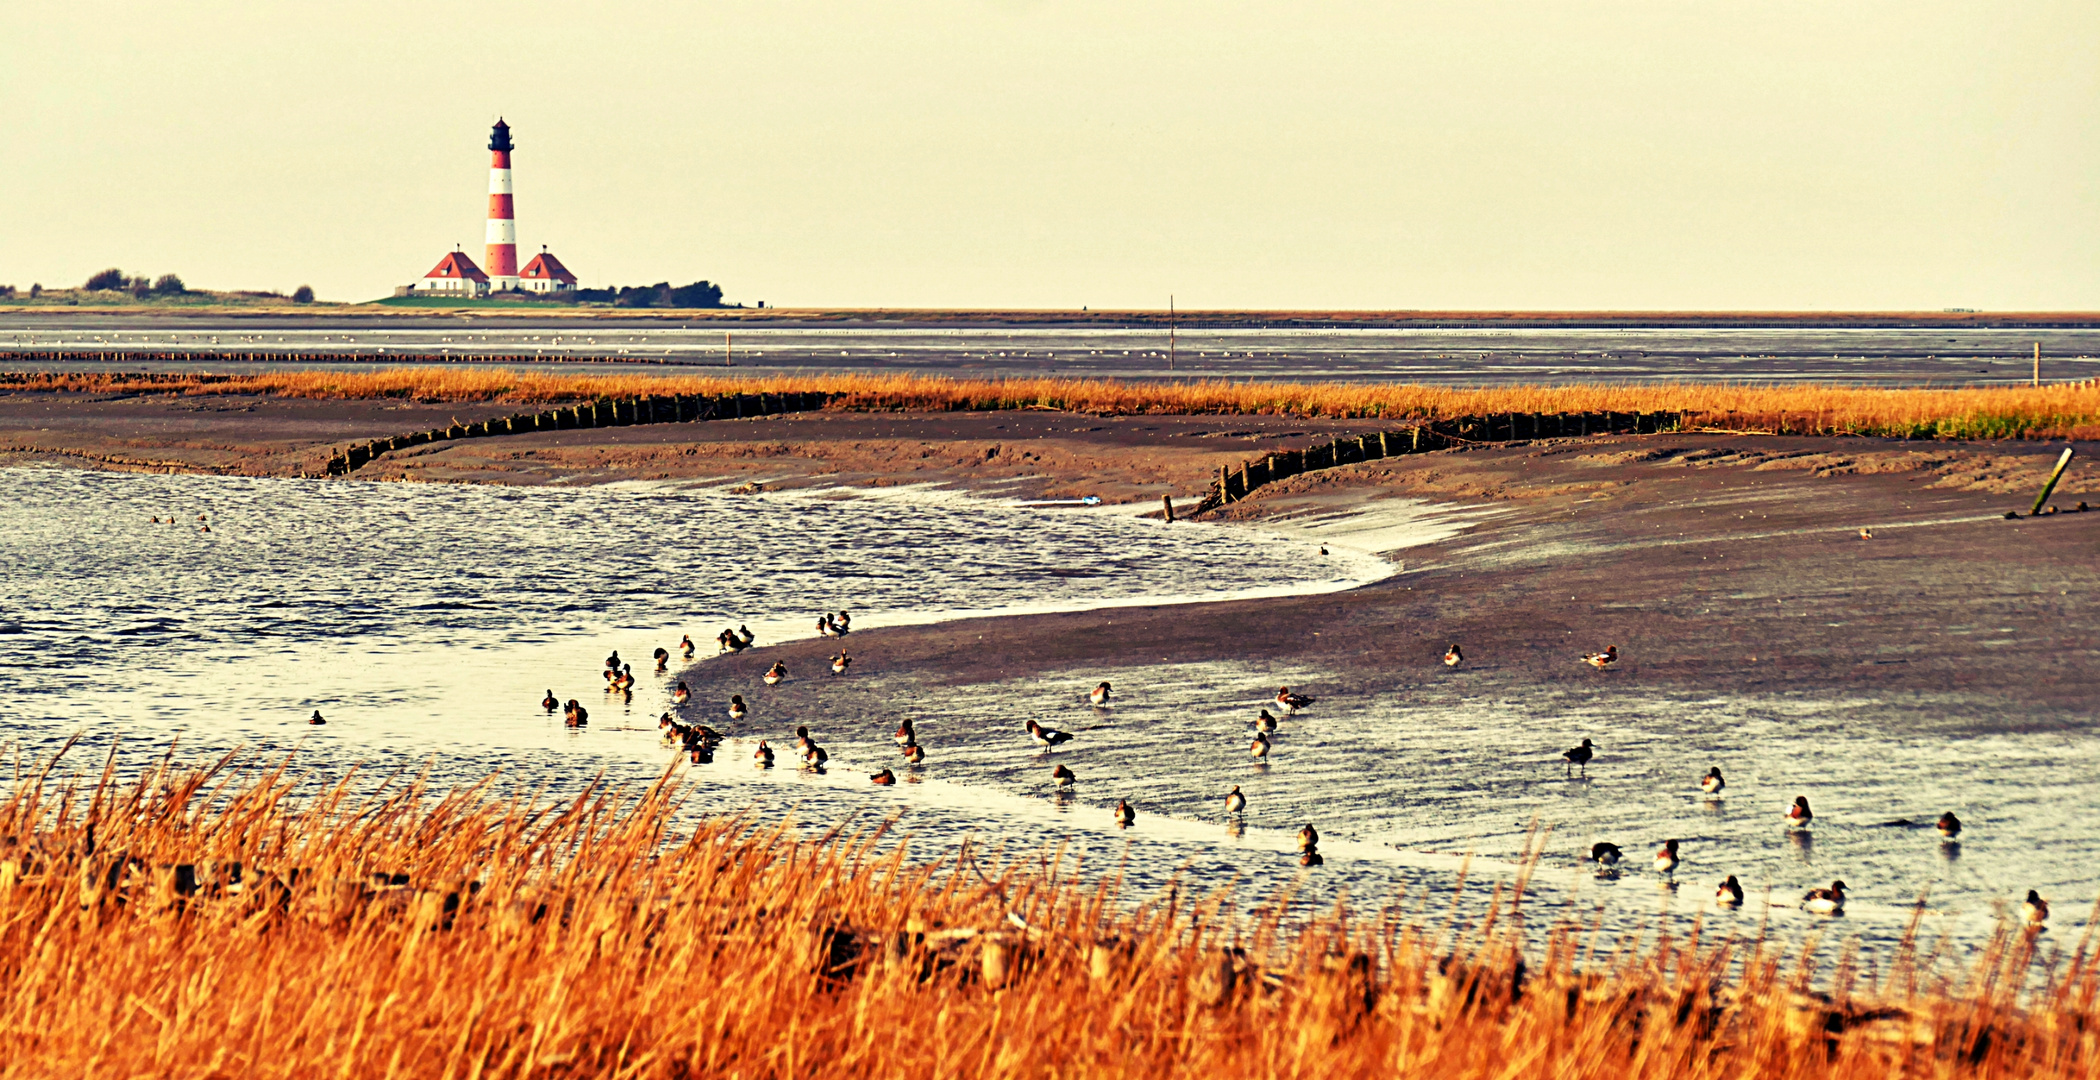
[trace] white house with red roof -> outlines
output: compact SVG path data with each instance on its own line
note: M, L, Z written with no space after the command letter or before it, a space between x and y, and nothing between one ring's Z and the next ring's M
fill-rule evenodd
M544 294L552 294L574 291L579 280L555 257L544 248L519 274L519 286L522 290Z
M462 251L456 251L446 256L420 280L410 287L414 293L439 293L460 296L483 296L489 292L490 278Z

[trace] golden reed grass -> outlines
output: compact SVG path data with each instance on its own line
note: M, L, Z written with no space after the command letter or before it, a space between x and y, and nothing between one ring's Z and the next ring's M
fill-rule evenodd
M1451 915L1296 910L1283 898L1258 917L1233 917L1220 899L1121 904L1111 883L1090 886L1012 864L986 873L969 854L924 865L868 836L800 839L786 827L715 820L685 827L668 778L629 798L596 786L554 804L494 795L492 783L436 795L412 779L355 793L353 776L303 797L286 769L221 762L75 786L21 777L0 811L0 1072L10 1076L349 1077L1133 1077L1783 1077L1887 1075L2013 1077L2091 1073L2100 1057L2100 979L2085 941L2070 958L2039 962L2027 935L2007 931L1964 973L1942 980L1935 960L1906 949L1876 977L1846 955L1819 975L1813 945L1793 956L1756 943L1667 940L1609 948L1573 927L1529 950L1512 904L1466 926Z
M1655 412L1685 414L1688 427L1793 434L1850 434L1918 438L2100 438L2100 383L1944 388L1879 388L1829 385L1763 386L1723 384L1521 385L1468 388L1425 385L1206 381L1152 382L1043 378L978 380L908 375L832 375L741 379L713 376L546 374L495 368L425 367L366 372L290 371L237 376L28 373L8 376L6 387L30 390L264 395L312 398L534 403L667 394L829 392L837 409L930 411L1040 409L1119 414L1253 414L1409 420L1503 413Z

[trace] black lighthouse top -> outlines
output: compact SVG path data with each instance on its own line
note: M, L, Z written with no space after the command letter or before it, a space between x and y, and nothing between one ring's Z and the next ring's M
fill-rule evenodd
M508 126L500 117L493 128L489 146L490 151L509 151L513 149Z

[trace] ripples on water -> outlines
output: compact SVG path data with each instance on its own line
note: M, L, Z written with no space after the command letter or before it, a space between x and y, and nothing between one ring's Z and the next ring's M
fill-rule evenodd
M1935 706L1843 701L1646 699L1512 687L1471 666L1372 700L1327 700L1285 724L1267 765L1247 757L1250 720L1281 682L1318 691L1321 672L1243 663L1151 664L1138 641L1121 669L932 691L878 670L745 690L755 715L711 765L683 767L694 811L790 814L816 825L896 814L927 855L972 834L1020 855L1062 845L1091 871L1121 870L1138 896L1180 880L1197 892L1234 884L1250 899L1296 882L1305 901L1445 895L1470 854L1473 881L1509 881L1532 821L1553 830L1531 902L1536 912L1602 916L1612 930L1682 924L1696 915L1750 933L1766 920L1785 937L1824 925L1782 905L1835 876L1854 887L1844 929L1878 945L1894 940L1921 890L1929 894L1929 929L1971 944L1986 938L2001 905L2033 886L2059 901L2055 933L2069 940L2100 880L2086 811L2100 796L2091 741L2058 734L1938 735L1918 719ZM1381 573L1367 557L1308 558L1313 546L1242 529L1160 524L1101 512L1027 510L917 492L880 498L623 487L573 491L138 475L18 467L1 471L0 658L8 735L32 759L75 732L122 737L141 759L179 738L187 758L238 745L266 753L296 748L312 769L433 764L439 784L477 780L498 767L516 784L570 789L602 771L627 783L655 777L672 758L655 731L671 677L647 675L627 706L600 693L599 660L613 646L645 672L651 648L689 632L708 652L720 627L748 622L763 641L808 634L814 611L852 607L857 628L925 620L947 613L1070 609L1111 601L1342 588ZM752 739L787 741L796 723L809 723L834 756L828 776L750 767ZM907 711L932 756L897 789L871 789L866 773L899 763L888 735ZM1620 843L1632 864L1617 880L1599 880L1572 856L1598 838ZM1647 853L1669 836L1684 841L1683 887L1672 894L1649 871ZM544 690L587 701L594 723L573 733L536 706ZM1809 794L1820 814L1812 840L1785 835L1777 815L1794 794ZM1317 821L1329 864L1309 877L1295 866L1293 832ZM1557 750L1587 735L1603 748L1586 781L1564 777ZM1020 730L1031 716L1079 736L1057 755L1038 754ZM1742 914L1711 910L1713 883L1734 872L1754 897ZM1928 823L1951 808L1970 826L1958 850L1941 844ZM1251 802L1243 830L1227 828L1220 800L1237 783ZM1714 763L1730 778L1724 801L1701 799L1695 779ZM1046 781L1053 756L1080 775L1077 791L1055 795ZM1086 707L1084 693L1105 677L1124 699L1109 711ZM1113 829L1106 809L1124 797L1140 808L1136 829ZM717 702L696 702L678 712L716 724ZM332 724L304 726L314 708Z

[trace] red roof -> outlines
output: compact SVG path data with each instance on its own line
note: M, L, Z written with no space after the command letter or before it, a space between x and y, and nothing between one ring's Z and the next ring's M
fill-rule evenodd
M576 284L578 279L561 264L557 258L546 252L543 252L533 258L520 274L521 279L535 280L548 279L568 284Z
M462 252L455 251L449 254L431 271L425 275L425 279L461 279L479 282L488 282L489 278L471 259Z

